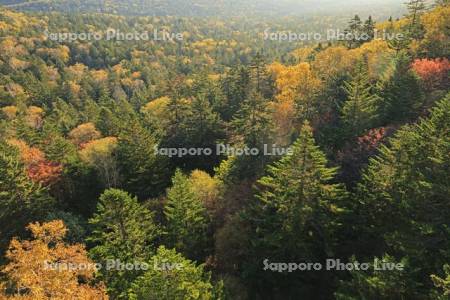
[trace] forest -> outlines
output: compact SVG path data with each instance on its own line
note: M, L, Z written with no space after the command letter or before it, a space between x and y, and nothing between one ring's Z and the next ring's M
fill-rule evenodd
M209 15L211 11L221 10L207 1L192 1L189 12L174 1L108 1L109 11L92 10L93 1L49 1L30 1L31 9L23 9L21 1L0 1L0 47L0 299L17 299L248 300L283 299L392 300L450 300L450 1L409 0L401 9L394 5L359 13L314 14L311 7L306 15L260 16L257 9L282 13L290 0L277 2L262 1L250 16ZM321 37L289 40L289 35L310 32ZM114 39L104 38L111 32L133 33L130 38ZM344 33L342 38L326 39L326 32L334 29ZM170 37L164 40L153 39L153 32ZM132 10L145 2L149 10ZM137 38L141 32L150 32L150 38ZM240 5L256 5L254 1L243 1Z
M108 13L132 16L172 16L195 17L222 17L239 16L243 17L254 16L271 16L280 17L288 15L306 16L313 15L332 16L339 15L347 15L350 9L351 14L357 13L362 14L375 12L379 14L398 14L402 9L402 2L395 0L347 0L344 6L341 1L324 0L224 0L99 0L0 0L0 4L4 5L8 8L24 11L53 11L73 13L87 12Z

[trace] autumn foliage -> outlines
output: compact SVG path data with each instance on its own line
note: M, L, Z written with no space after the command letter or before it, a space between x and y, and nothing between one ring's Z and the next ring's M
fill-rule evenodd
M25 165L28 177L33 181L43 184L44 186L48 186L53 184L57 182L60 178L63 168L61 164L54 162L49 161L45 158L45 154L39 149L35 147L30 147L23 141L15 139L12 139L8 141L9 144L18 148L20 155L21 159Z
M100 284L94 286L87 283L93 280L95 270L93 262L88 259L85 247L79 244L67 245L63 240L68 230L62 221L56 220L44 224L36 223L31 224L27 227L31 232L34 239L21 241L16 238L12 240L6 256L9 262L2 270L8 278L8 282L2 288L4 295L0 294L1 299L31 299L35 300L48 299L93 299L108 299L104 286ZM67 266L71 264L77 266L93 266L91 268L58 268L52 266Z
M276 3L296 1L242 0L104 1L100 11L94 0L63 1L57 0L35 1L9 0L5 8L0 3L0 299L65 299L164 300L293 299L323 299L447 299L450 294L450 141L450 0L407 0L406 9L390 11L384 2L359 12L349 5L336 11L336 2L318 14L312 10L320 0L303 5L298 14L290 6L278 11ZM235 8L236 16L212 16L211 2ZM174 14L166 15L162 3L178 7ZM246 9L238 10L230 2L245 3ZM135 8L154 7L150 15ZM344 14L355 13L347 24Z
M412 67L414 71L418 74L423 81L426 89L430 90L448 85L450 66L450 62L447 58L438 59L417 59L413 62Z
M97 139L101 137L101 133L98 131L93 123L85 123L78 126L69 133L69 137L75 144L81 148L87 143L93 140Z

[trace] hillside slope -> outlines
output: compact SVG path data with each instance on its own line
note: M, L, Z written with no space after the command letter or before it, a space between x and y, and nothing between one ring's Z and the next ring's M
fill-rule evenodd
M362 1L352 0L348 1L312 0L297 1L291 0L281 0L277 1L269 0L220 0L216 1L202 0L130 0L123 1L115 0L31 0L27 1L19 0L0 0L0 4L19 10L40 11L89 12L104 12L131 15L157 15L202 16L210 16L223 15L228 16L260 14L265 15L280 15L284 14L307 15L312 13L317 14L350 14L358 12L362 14L386 15L391 14L400 16L402 12L402 1L394 0L366 0Z

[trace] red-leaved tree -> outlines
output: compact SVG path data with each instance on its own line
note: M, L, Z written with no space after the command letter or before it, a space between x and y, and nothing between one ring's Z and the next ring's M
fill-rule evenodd
M430 91L448 86L449 82L450 61L445 58L438 58L436 59L417 59L413 62L412 66L413 70L417 73L422 80L427 91Z

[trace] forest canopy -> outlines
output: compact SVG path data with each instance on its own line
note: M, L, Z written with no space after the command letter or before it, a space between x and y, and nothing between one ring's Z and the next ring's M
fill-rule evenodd
M304 16L286 13L289 1L242 1L237 8L254 12L246 17L212 14L228 1L148 1L144 10L137 1L107 1L107 10L96 9L90 1L7 1L0 2L0 37L0 299L354 299L448 299L450 292L450 4L446 1L409 0L401 9L391 1L379 2L374 14L357 6L331 14L333 3L320 12L310 0L305 5ZM107 32L123 33L123 38L105 39ZM328 31L340 32L342 38L326 39Z

